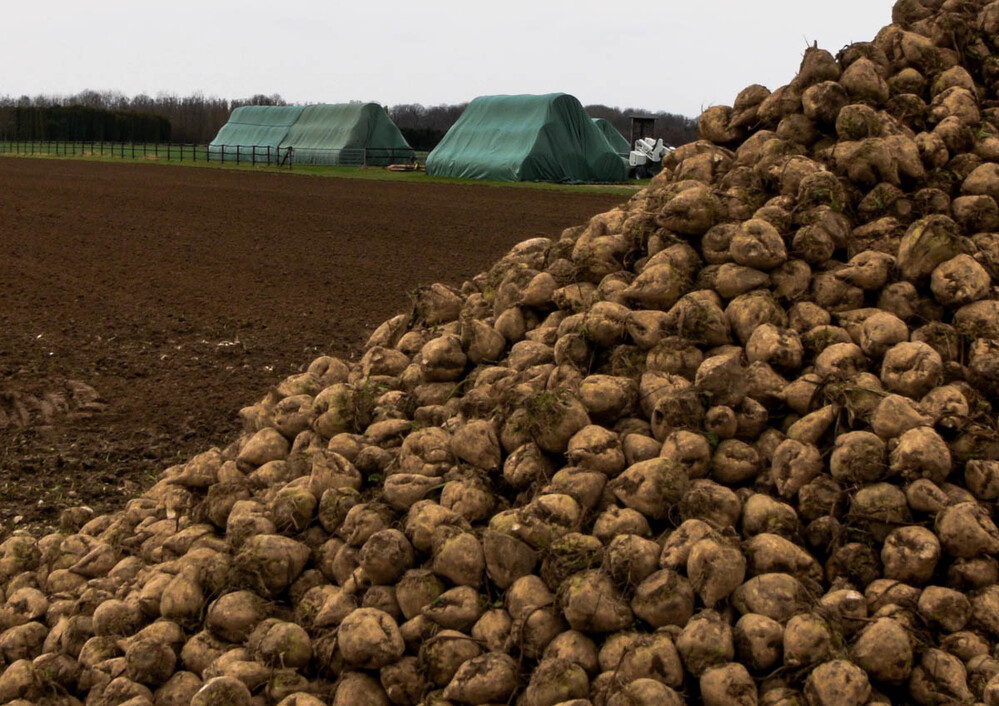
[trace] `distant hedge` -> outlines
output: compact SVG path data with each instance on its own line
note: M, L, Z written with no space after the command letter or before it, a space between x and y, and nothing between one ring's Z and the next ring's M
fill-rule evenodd
M413 149L417 151L432 151L443 138L448 129L416 128L408 128L402 127L400 130L406 140Z
M14 106L0 107L0 139L15 140L45 140L139 142L169 142L171 138L171 123L166 117L136 112L116 111L79 105L55 106Z

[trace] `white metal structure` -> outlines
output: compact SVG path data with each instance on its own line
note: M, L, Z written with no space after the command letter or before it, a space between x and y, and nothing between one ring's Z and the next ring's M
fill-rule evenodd
M663 158L672 148L665 144L661 138L656 140L649 138L640 138L635 141L633 150L629 153L629 164L636 176L643 177L651 173L661 162Z

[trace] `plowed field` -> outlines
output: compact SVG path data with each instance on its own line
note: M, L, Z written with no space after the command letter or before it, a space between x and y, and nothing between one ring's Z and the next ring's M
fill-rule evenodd
M53 524L64 506L88 504L98 511L119 505L153 481L161 470L212 446L225 446L238 431L238 409L259 399L273 385L322 354L354 357L373 327L410 306L407 293L419 285L440 281L457 285L487 267L517 241L540 235L551 236L623 201L622 196L595 193L339 179L297 175L74 161L0 158L0 537L18 526Z

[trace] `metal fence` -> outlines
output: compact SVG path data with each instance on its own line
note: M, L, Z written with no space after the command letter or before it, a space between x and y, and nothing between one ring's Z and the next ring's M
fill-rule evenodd
M344 148L336 149L257 146L225 145L211 145L208 149L209 160L218 161L257 164L336 166L385 166L393 164L410 163L415 162L415 152L410 149L376 148Z
M6 154L107 157L124 159L193 162L276 165L290 168L295 165L354 166L386 166L392 164L415 162L415 151L403 149L360 148L328 149L280 147L252 145L207 145L203 144L55 141L35 141L0 141L0 154Z
M195 162L208 161L207 145L171 143L106 142L98 141L58 141L14 140L12 141L0 141L0 154L18 154L36 156L54 155L59 156L105 157L140 160L145 159L157 159L167 161Z

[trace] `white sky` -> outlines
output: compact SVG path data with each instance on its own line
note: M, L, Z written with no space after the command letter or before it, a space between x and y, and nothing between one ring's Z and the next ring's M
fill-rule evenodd
M120 91L125 94L195 93L228 98L277 93L290 102L343 102L353 100L432 105L464 102L482 94L568 92L584 103L662 110L694 117L711 104L730 104L742 87L760 82L772 90L793 78L805 47L814 41L834 54L851 41L871 41L882 26L890 23L893 0L656 0L625 2L610 0L505 0L489 3L472 0L268 0L171 0L160 2L126 0L42 0L5 3L0 18L0 95L67 95L87 89Z

